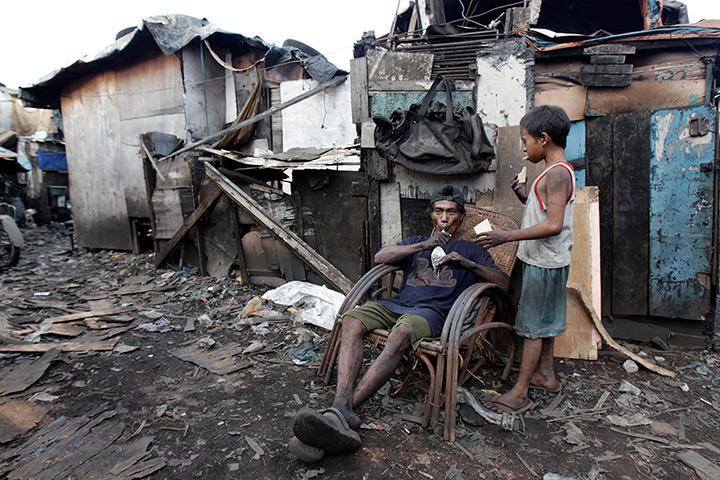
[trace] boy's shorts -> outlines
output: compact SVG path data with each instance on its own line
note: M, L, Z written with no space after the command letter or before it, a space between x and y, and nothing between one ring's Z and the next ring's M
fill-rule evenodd
M566 287L569 270L569 266L561 268L542 268L523 263L523 276L521 294L518 306L514 329L519 336L533 339L560 336L565 333L567 296Z
M400 315L392 312L384 306L376 302L367 302L361 306L349 310L345 314L353 317L361 321L368 331L379 329L391 330L398 325L405 325L410 331L412 348L416 351L423 339L431 338L432 332L428 322L425 318L417 315L405 314Z

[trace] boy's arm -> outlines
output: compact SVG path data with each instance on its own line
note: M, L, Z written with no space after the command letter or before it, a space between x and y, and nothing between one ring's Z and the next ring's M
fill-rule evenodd
M546 194L547 219L531 227L513 231L493 230L478 236L476 240L486 249L504 243L513 241L539 239L557 235L562 230L567 199L572 189L570 174L565 168L552 168L545 176L543 189Z

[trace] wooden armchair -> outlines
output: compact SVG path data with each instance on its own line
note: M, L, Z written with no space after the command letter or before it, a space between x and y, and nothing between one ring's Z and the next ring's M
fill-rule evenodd
M508 376L514 355L515 346L511 323L514 315L514 307L508 294L495 283L478 283L465 290L456 300L447 317L441 336L435 339L423 341L417 350L409 354L410 373L418 373L418 366L424 366L427 373L422 382L426 397L423 425L437 427L441 407L445 405L444 438L451 442L455 442L456 404L457 388L476 375L476 371L492 358L494 349L488 338L489 334L507 333L506 365L503 374L503 379ZM369 300L391 296L394 292L395 277L400 270L398 266L381 264L368 271L351 289L340 309L320 366L319 372L327 385L330 381L340 346L341 318L351 308ZM510 230L519 228L517 222L508 216L474 206L466 206L466 215L456 234L460 239L474 239L473 226L488 218L494 227ZM498 267L509 276L513 268L518 245L514 242L498 246L489 251ZM385 330L374 330L365 337L378 348L385 345L389 332ZM394 393L398 394L411 382L409 374Z

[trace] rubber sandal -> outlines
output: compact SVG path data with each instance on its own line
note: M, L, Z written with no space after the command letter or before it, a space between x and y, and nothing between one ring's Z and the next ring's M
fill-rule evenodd
M302 461L309 464L317 463L324 457L325 451L319 448L306 444L294 436L293 436L288 443L288 450L296 457Z
M298 439L304 443L313 447L319 448L330 454L339 455L350 453L358 449L362 444L359 434L351 429L340 411L334 408L315 410L306 407L300 410L294 419L293 432Z
M513 409L509 406L499 402L495 399L491 400L490 404L488 408L500 413L518 414L523 413L533 408L535 404L529 397L526 401L522 406L517 409Z

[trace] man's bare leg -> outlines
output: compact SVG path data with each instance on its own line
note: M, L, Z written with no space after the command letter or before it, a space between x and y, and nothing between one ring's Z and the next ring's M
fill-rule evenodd
M361 367L363 355L362 342L366 329L361 321L351 316L345 316L342 321L341 340L337 371L337 382L335 399L332 406L338 409L346 419L352 428L357 428L360 424L360 419L353 412L352 404L354 384Z
M556 377L554 366L554 358L553 354L554 350L554 337L542 338L542 346L539 364L537 370L533 375L529 384L541 387L547 390L558 390L561 386Z
M538 368L543 343L542 339L532 339L524 338L523 350L519 374L516 382L512 389L494 400L495 402L514 410L521 408L526 404L528 399L527 394L531 378Z
M353 406L357 407L363 403L380 389L390 378L402 359L403 355L411 348L411 332L406 326L401 324L395 327L390 334L386 346L378 357L371 365L356 387L353 399Z

